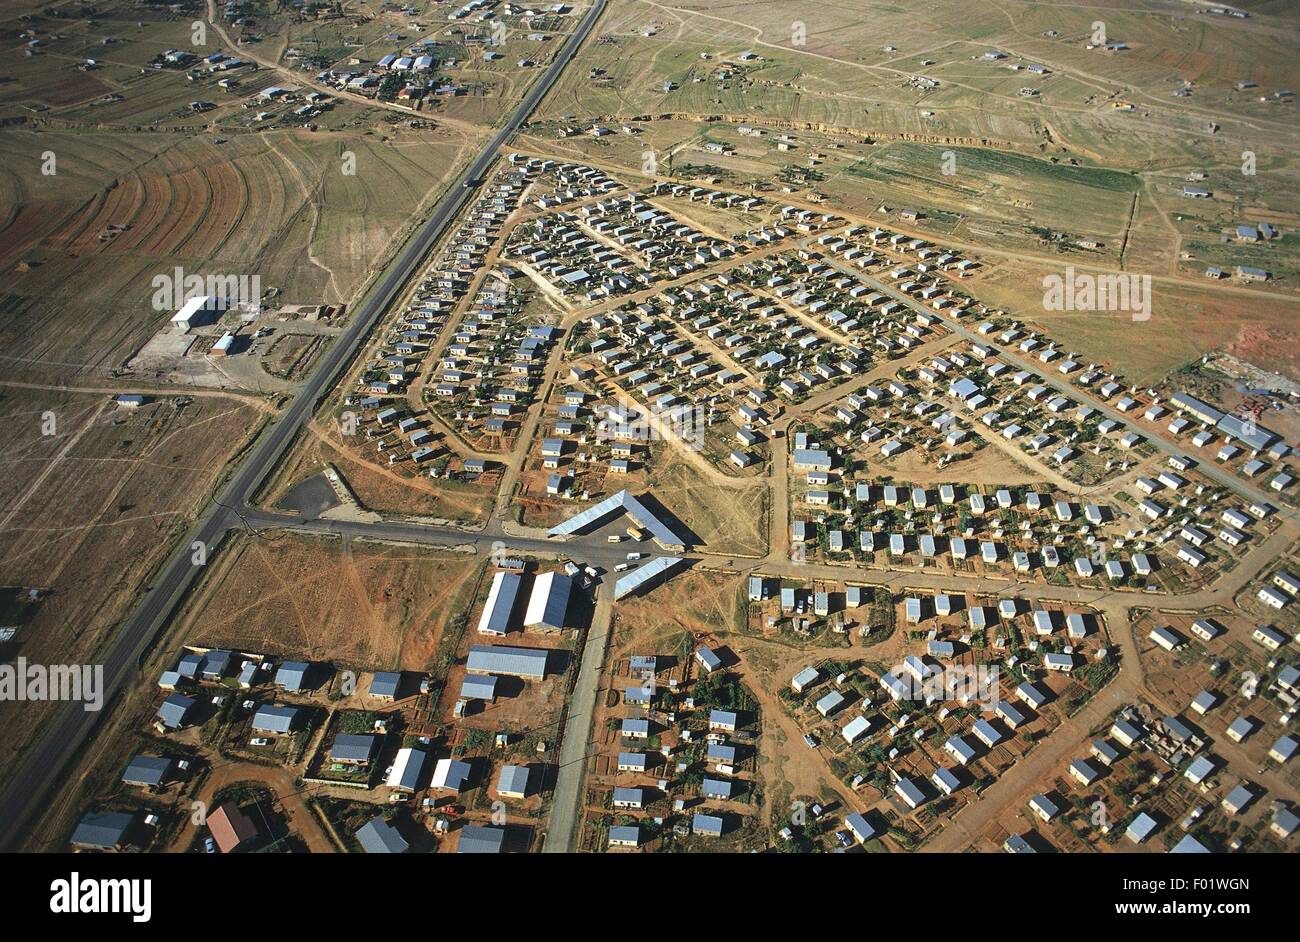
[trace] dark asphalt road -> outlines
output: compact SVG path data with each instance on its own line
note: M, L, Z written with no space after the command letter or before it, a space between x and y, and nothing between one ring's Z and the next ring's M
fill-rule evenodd
M46 799L125 684L137 676L139 661L180 599L189 588L199 568L192 563L192 546L199 541L212 550L231 527L243 524L229 508L243 506L282 457L311 416L321 398L334 385L381 317L488 173L500 150L530 115L566 67L602 13L607 0L594 0L594 5L504 125L497 132L355 309L350 323L282 415L261 433L246 459L161 568L135 611L118 627L103 653L105 709L98 713L86 712L80 703L62 703L20 759L0 794L0 850L16 849L46 806Z

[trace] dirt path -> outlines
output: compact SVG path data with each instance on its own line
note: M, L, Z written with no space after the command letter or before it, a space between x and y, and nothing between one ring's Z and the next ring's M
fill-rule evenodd
M18 498L0 521L0 532L6 530L13 519L23 508L55 470L85 433L89 430L104 411L105 404L100 402L93 410L86 420L71 435L55 455L46 463L44 468Z
M315 816L306 805L304 798L311 792L299 790L295 784L293 770L240 763L216 766L206 780L195 799L206 803L211 812L214 797L219 790L234 783L251 782L268 787L276 797L276 803L290 831L302 839L311 853L332 853L337 850L321 829ZM188 849L193 839L192 831L184 827L168 851L174 853L181 853ZM262 830L255 811L251 816Z

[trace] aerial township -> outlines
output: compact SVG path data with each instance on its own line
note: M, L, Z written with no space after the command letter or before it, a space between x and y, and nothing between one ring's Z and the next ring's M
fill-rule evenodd
M1040 233L1033 249L980 235L985 219L876 173L869 204L820 192L887 143L829 120L768 124L762 111L716 109L660 161L638 157L690 111L642 113L645 89L608 111L607 45L681 51L656 3L519 5L478 0L375 8L352 55L303 56L308 33L233 1L218 18L242 37L221 53L161 50L157 66L249 100L189 103L207 133L254 133L394 104L448 130L516 115L479 174L468 158L488 141L466 128L425 253L389 254L346 288L237 296L227 281L141 321L112 375L62 389L97 401L70 429L17 441L20 475L5 488L4 528L39 529L49 471L101 461L120 437L123 459L154 467L177 415L211 399L247 422L212 461L235 468L268 433L284 443L236 484L200 481L214 507L162 493L137 499L181 521L157 550L90 641L43 627L64 591L15 560L0 560L10 652L115 651L129 617L143 638L92 743L59 759L68 786L5 840L30 849L94 852L531 852L1282 851L1295 849L1300 620L1300 392L1288 354L1217 341L1165 370L1121 346L1159 346L1180 290L1288 311L1295 300L1291 207L1244 189L1212 223L1243 255L1196 270L1172 258L1143 306L1122 248L1107 288L1129 304L1081 314L1110 324L1086 328L1023 288L1027 272L1107 268L1114 234ZM1022 58L1006 108L1061 108L1058 86L1089 81L1075 54L1141 55L1141 43L1078 41L1057 61L1052 27L1024 48L908 66L906 88L941 113L947 82ZM696 38L689 68L641 83L669 102L699 83L725 95L777 79L798 50ZM70 408L24 378L2 388L11 417ZM1193 173L1165 195L1183 203L1224 199L1234 180ZM1140 259L1152 252L1137 194L1113 184ZM1078 186L1087 167L1034 156L1045 179ZM581 81L573 115L526 96ZM120 486L87 477L89 494L128 513ZM1187 12L1221 30L1249 29L1257 18ZM40 776L14 762L2 784L16 790ZM48 710L14 730L40 743ZM291 43L268 66L263 30ZM63 39L32 25L33 50ZM217 540L189 539L211 520Z

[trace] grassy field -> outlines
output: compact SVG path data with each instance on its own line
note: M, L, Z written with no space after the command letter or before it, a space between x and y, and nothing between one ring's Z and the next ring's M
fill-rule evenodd
M977 284L979 297L1039 324L1065 349L1084 351L1084 356L1120 370L1135 382L1155 383L1165 374L1213 349L1225 349L1264 368L1294 376L1300 368L1300 333L1295 330L1295 305L1252 296L1250 291L1234 294L1210 290L1194 283L1152 282L1152 312L1150 321L1134 321L1129 313L1057 312L1043 310L1043 275L1062 270L1039 265L1016 264L1003 266Z

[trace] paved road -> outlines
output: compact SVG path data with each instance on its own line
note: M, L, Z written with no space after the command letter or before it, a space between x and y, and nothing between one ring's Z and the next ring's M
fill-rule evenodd
M582 818L585 775L590 748L601 674L612 626L614 580L607 577L598 590L592 621L586 637L574 687L568 703L549 820L543 853L574 852Z
M192 562L193 546L200 543L212 550L240 520L229 508L245 505L309 420L318 402L338 379L381 317L406 285L496 161L499 152L552 87L602 13L608 0L594 0L593 6L521 103L444 197L427 220L354 309L352 320L282 415L261 433L248 457L161 568L136 609L116 631L102 655L106 708L137 674L139 662L167 618L192 583L199 568ZM0 795L0 850L18 847L46 804L46 799L103 714L83 711L81 704L64 703L21 757Z

